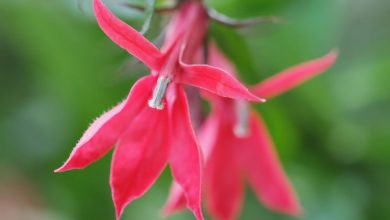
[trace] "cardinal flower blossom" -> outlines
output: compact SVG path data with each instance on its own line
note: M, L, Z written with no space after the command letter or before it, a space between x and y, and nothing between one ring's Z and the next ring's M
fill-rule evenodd
M126 205L143 195L152 185L165 167L169 163L175 180L182 188L188 202L188 208L192 210L197 219L203 219L201 211L201 191L202 173L201 156L189 117L189 110L186 96L181 84L191 85L221 96L256 101L260 100L250 92L233 77L221 69L207 65L199 65L191 64L194 56L194 51L198 51L207 28L208 18L205 10L199 1L189 1L182 4L170 23L163 48L161 51L134 29L113 15L105 5L99 0L93 0L94 10L98 23L105 34L114 42L140 60L151 69L151 74L137 81L124 101L97 119L84 134L65 163L57 172L84 168L99 159L116 145L112 160L110 182L117 218L119 219Z
M295 192L281 166L268 131L261 116L251 109L248 102L217 97L213 95L207 95L212 105L212 111L200 129L198 135L199 140L206 162L204 184L208 211L215 219L226 220L236 219L240 211L244 190L243 180L246 178L259 200L267 207L275 211L295 216L300 215L302 211ZM286 70L257 85L253 89L254 93L262 97L272 98L300 84L306 80L325 71L333 64L337 56L337 52L333 51L319 59L310 61ZM188 202L183 195L181 186L174 182L172 185L170 194L164 209L165 214L170 214L182 208ZM210 45L209 63L222 68L229 72L234 73L235 69L214 45Z

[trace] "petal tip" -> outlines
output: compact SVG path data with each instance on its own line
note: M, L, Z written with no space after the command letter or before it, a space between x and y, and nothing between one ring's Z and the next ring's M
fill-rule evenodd
M325 55L325 58L329 58L328 59L331 66L337 59L340 53L339 49L338 48L334 48L332 49L328 52L329 53Z
M61 173L71 170L72 168L68 166L68 163L67 162L65 163L60 167L54 170L54 173Z
M63 165L55 170L54 169L54 173L60 173L70 171L70 170L81 169L85 168L85 166L77 166L71 159L70 157Z
M203 214L201 210L201 208L197 208L199 209L193 210L193 212L197 220L204 220Z
M304 216L304 212L303 208L299 205L296 206L296 207L289 209L291 210L286 210L286 212L284 212L291 216L297 218L303 217Z
M170 216L176 212L178 211L172 208L173 207L166 206L164 207L160 210L160 215L162 218L166 218Z
M330 54L332 54L334 56L338 56L340 52L341 51L337 48L332 48L329 53Z
M67 171L62 168L64 167L61 167L56 169L52 172L57 173L61 173Z
M115 210L116 220L120 220L127 205L129 204L137 198L131 198L129 201L125 202L115 202L115 199L114 202Z
M257 97L257 102L264 103L267 101L265 98L263 98Z
M290 200L286 203L283 205L276 205L269 207L272 209L277 212L283 213L292 217L299 218L304 216L304 210L301 205L299 201L295 195L293 196L295 197L290 198Z
M266 101L266 99L259 97L251 93L250 92L250 96L246 98L248 102L249 101L261 103L265 103Z
M124 209L124 205L116 205L115 203L115 210L116 220L120 220L122 216Z
M181 211L185 207L183 206L177 206L177 204L172 204L166 203L168 204L165 204L163 208L160 211L160 216L164 218L168 217L172 215Z
M55 170L54 169L54 173L61 173L76 169L83 169L81 168L67 166L66 164L61 167Z

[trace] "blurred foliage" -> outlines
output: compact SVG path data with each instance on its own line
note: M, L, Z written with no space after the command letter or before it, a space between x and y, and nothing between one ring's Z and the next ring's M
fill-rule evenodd
M336 47L342 52L340 58L332 70L291 92L257 107L264 114L285 167L300 195L306 214L302 219L315 220L337 220L390 219L390 114L390 40L390 31L388 24L390 17L390 1L386 0L287 0L208 0L206 4L231 17L244 18L273 15L282 17L286 22L276 25L267 24L244 29L236 30L213 23L210 28L211 34L240 70L241 77L247 84L253 84L290 66L322 55ZM110 155L85 170L58 174L51 172L61 164L92 119L125 97L133 82L142 74L148 73L144 68L105 37L98 27L91 12L91 1L65 0L0 0L0 220L12 217L2 217L6 211L15 210L24 217L12 219L73 219L113 219L114 215L108 183ZM126 208L125 219L158 219L160 210L168 191L170 175L167 171L147 195ZM261 206L249 190L241 219L291 219L271 212ZM142 13L121 7L114 1L107 0L123 18L140 29L144 17ZM158 41L166 15L156 15L147 38ZM183 212L168 219L193 219L189 212ZM144 4L142 0L127 1ZM157 1L157 5L164 5L164 1Z

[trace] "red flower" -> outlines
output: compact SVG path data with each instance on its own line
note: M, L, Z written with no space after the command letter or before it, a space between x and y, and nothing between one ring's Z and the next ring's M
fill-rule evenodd
M140 60L151 69L152 74L141 79L133 86L127 99L97 119L84 134L63 166L55 171L59 172L84 168L99 159L116 145L115 151L113 155L110 180L117 218L119 219L125 206L145 193L155 181L165 167L169 162L175 180L182 188L187 199L189 208L193 211L198 219L203 219L201 211L201 157L198 146L189 117L187 98L181 84L188 84L225 97L253 100L259 100L234 78L221 69L207 65L193 65L194 51L198 51L204 37L208 22L206 11L198 1L190 1L182 5L170 24L167 33L165 43L161 51L135 30L114 16L104 5L100 0L94 0L94 9L97 20L101 28L111 40Z
M279 161L269 134L261 117L254 110L250 110L249 104L244 101L235 101L231 99L216 97L212 95L207 95L212 102L212 112L200 129L198 136L206 161L204 186L206 195L208 212L216 219L226 220L237 219L243 198L243 179L247 179L258 198L264 205L273 210L295 216L300 215L302 210L292 187ZM306 80L328 69L336 60L337 52L332 52L322 58L305 63L286 70L255 86L253 90L260 97L272 98L300 84ZM186 205L186 200L182 194L182 190L179 184L173 183L164 211L168 215ZM210 48L210 64L220 67L234 74L234 68L213 44Z

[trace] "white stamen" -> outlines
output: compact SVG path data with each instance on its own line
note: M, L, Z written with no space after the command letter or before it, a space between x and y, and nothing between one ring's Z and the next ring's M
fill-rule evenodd
M247 102L243 101L237 101L236 104L236 109L237 119L236 124L234 128L234 132L237 137L245 137L249 135L249 107Z
M157 81L157 83L154 89L152 99L151 98L148 102L149 107L156 109L161 110L164 108L163 99L165 96L166 91L170 82L170 80L168 77L160 76Z

